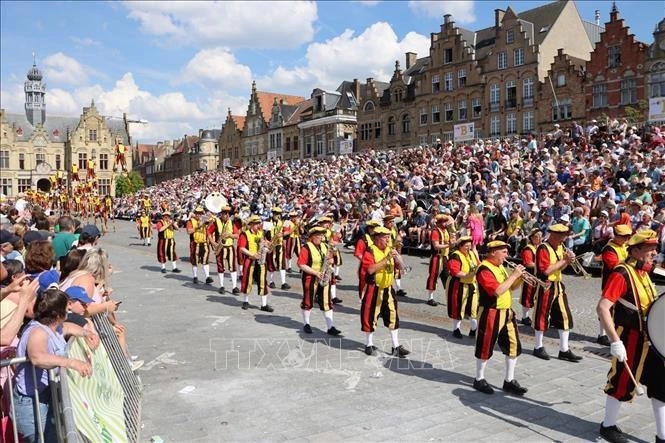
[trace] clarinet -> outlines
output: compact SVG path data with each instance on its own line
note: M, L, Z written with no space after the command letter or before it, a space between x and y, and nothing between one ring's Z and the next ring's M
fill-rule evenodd
M327 286L330 282L332 276L333 270L333 266L331 266L329 261L330 255L328 254L327 254L322 267L322 274L323 274L322 278L319 283L323 286Z
M260 257L258 261L258 264L262 266L266 264L266 259L270 248L268 247L263 243L261 244L260 253Z

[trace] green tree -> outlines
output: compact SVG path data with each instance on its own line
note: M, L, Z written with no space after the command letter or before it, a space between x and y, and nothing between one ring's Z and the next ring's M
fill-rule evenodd
M116 196L120 197L137 192L145 187L142 177L135 171L130 171L126 177L123 173L116 178Z

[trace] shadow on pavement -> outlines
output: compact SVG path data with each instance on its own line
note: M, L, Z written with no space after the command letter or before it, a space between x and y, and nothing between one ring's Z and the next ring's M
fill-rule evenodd
M241 297L242 294L234 295L230 294L228 295L208 295L206 298L207 301L219 303L224 304L228 306L235 307L241 307L244 297Z

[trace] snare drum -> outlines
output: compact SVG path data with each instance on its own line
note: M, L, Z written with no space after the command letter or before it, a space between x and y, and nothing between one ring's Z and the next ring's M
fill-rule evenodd
M665 293L663 293L651 304L647 312L646 321L646 330L648 339L652 348L661 358L665 359Z

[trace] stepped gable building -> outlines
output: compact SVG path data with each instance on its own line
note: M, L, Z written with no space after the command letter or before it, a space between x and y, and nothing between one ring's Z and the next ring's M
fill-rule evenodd
M299 103L305 100L304 97L295 96L277 93L257 91L255 82L252 82L252 88L244 125L242 141L242 160L245 164L257 161L265 161L268 159L269 143L268 133L272 107L276 99L286 105ZM274 152L271 152L271 156L274 156Z
M654 38L654 42L649 47L647 53L647 59L645 63L645 71L647 75L647 97L652 98L665 97L665 17L657 25L653 34Z
M318 88L313 90L309 103L311 112L302 113L300 124L296 125L300 132L303 147L302 154L304 158L315 158L328 157L333 155L346 154L353 152L357 129L358 98L361 93L361 86L356 78L352 81L343 81L335 91L328 91Z
M518 13L511 8L495 10L495 25L475 32L456 26L451 16L446 14L439 33L431 33L430 56L418 59L416 54L407 53L406 68L402 73L398 62L388 87L375 88L366 83L367 93L362 94L358 119L359 131L358 142L360 149L387 148L452 140L454 124L474 122L477 137L504 136L530 132L536 130L538 90L540 84L545 78L561 47L571 57L586 59L593 48L591 36L598 28L582 20L573 1L562 0ZM380 95L379 105L375 102Z
M127 145L126 161L128 170L132 169L131 141L126 114L121 118L112 118L100 115L92 100L90 107L84 107L79 117L65 117L46 114L46 89L41 72L34 63L27 75L27 80L24 85L25 99L25 113L15 114L0 110L0 168L2 172L0 179L0 193L9 197L32 190L50 191L52 182L58 174L68 180L73 164L78 166L80 179L86 180L88 160L95 161L96 189L99 195L115 195L113 166L117 144Z
M588 119L601 119L601 117L624 117L626 106L631 106L637 109L646 96L645 87L644 65L647 59L647 45L636 40L620 17L615 4L610 12L610 21L605 24L605 28L595 49L590 56L590 60L586 63L587 81L585 85L585 96Z
M242 138L245 122L245 116L232 115L230 107L228 113L221 132L218 142L220 155L221 159L218 163L219 169L232 166L237 167L241 166L242 156Z

